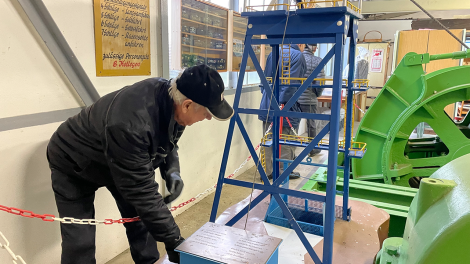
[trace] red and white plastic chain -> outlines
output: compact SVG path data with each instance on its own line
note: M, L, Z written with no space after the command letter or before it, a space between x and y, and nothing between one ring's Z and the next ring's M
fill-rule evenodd
M44 215L34 213L30 211L20 209L12 207L7 207L0 204L0 211L4 211L8 213L25 217L30 218L38 218L44 221L48 222L52 222L57 221L64 224L72 224L93 225L97 225L101 224L110 225L115 223L120 224L138 221L140 221L140 217L128 218L123 218L115 220L111 219L100 220L92 219L77 219L70 217L59 218L49 214L42 214Z
M97 225L101 224L110 225L115 223L120 224L138 221L140 221L140 217L128 218L122 218L117 220L109 219L102 220L90 219L77 219L70 217L59 218L49 214L37 214L30 211L20 209L12 207L7 207L0 204L0 211L4 211L11 214L18 215L29 218L38 218L44 221L48 222L52 222L57 221L64 224L72 224L93 225ZM188 200L176 206L172 206L170 209L172 212L189 204L204 196L212 191L216 188L216 184L203 192ZM250 155L233 173L227 176L227 178L232 178L237 173L251 160L252 156ZM286 118L289 125L294 132L296 136L298 136L291 124L288 118ZM272 122L265 133L266 136L272 128ZM255 151L259 150L260 144L255 147Z
M187 205L188 204L193 202L211 192L216 188L216 184L206 190L185 202L179 204L179 205L171 207L170 210L172 212ZM252 156L250 155L233 173L227 176L229 179L235 176L235 174L239 171L245 166L247 162L251 160ZM289 119L286 116L286 119L291 129L296 136L298 136L297 132L296 132L291 123ZM273 124L274 123L271 123L264 135L265 136L269 133L272 128ZM259 148L261 143L254 148L256 152ZM285 106L283 105L282 104L281 109Z
M290 121L287 117L285 117L289 125L291 130L292 130L296 137L297 136L298 137L299 136L293 127Z
M363 115L364 113L365 115L365 111L360 108L356 103L354 103L355 107L361 111Z
M216 185L213 186L200 193L194 197L189 200L178 205L170 208L170 211L175 211L180 208L181 208L190 203L195 201L200 198L213 191L216 187ZM235 176L235 174L239 172L246 164L247 162L251 160L252 156L251 155L244 160L244 161L234 172L227 176L229 179ZM269 133L272 128L272 122L266 131L265 135ZM259 148L261 143L254 148L256 152Z
M20 264L26 264L26 263L21 256L17 255L11 250L9 246L9 242L2 232L0 232L0 237L3 239L4 243L2 244L1 240L0 243L0 248L5 249L10 255L13 260L13 262L14 264L18 264L19 263L15 261L19 261Z

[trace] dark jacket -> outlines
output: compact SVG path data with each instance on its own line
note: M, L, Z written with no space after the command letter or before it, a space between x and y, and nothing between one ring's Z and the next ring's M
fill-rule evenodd
M158 192L158 185L155 179L155 168L160 167L164 178L165 171L171 168L179 168L177 152L177 143L185 128L177 124L173 117L174 108L173 102L168 93L170 81L160 78L147 79L106 95L101 98L95 103L61 124L50 140L48 147L48 157L51 167L67 172L73 169L74 175L78 175L96 186L114 185L128 203L134 207L149 231L157 241L165 242L179 237L180 231L162 197Z
M291 63L290 68L290 77L299 78L304 76L306 69L306 63L304 58L297 45L291 45L290 54ZM297 91L298 87L281 86L280 84L279 99L278 103L283 104L287 103L292 96ZM268 109L268 105L270 108L270 102L271 94L268 94L264 88L261 88L262 96L260 105L260 109ZM266 77L272 77L273 73L272 57L272 53L270 53L267 59L265 68L264 73ZM296 118L289 118L289 119L295 129L299 126L300 119ZM267 122L272 122L272 117L266 120L267 115L259 115L259 120ZM301 112L299 105L296 103L291 107L290 111ZM289 45L284 45L282 50L285 54L289 53ZM289 127L289 125L284 119L283 126L285 127ZM290 84L300 83L300 81L291 81ZM280 77L281 75L281 64L278 70ZM281 53L281 47L278 52ZM284 62L285 66L287 64ZM274 68L274 73L276 70Z
M321 96L322 92L323 92L324 88L317 88L315 89L311 88L307 88L298 99L298 104L315 105L319 103L317 97ZM304 77L308 78L312 72L316 69L322 60L323 59L314 55L311 49L306 46L303 52L304 57L307 65L306 70ZM315 78L325 78L325 74L323 68L320 73ZM317 83L314 80L312 83L313 84Z

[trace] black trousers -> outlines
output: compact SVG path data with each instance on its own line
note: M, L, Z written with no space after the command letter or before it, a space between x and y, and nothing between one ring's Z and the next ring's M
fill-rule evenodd
M94 219L95 215L94 202L95 192L100 186L80 178L76 173L65 173L55 168L51 168L52 186L55 194L55 198L60 218L71 217L79 219ZM96 263L95 254L96 249L95 244L95 238L96 226L91 225L65 224L61 223L62 247L61 264L92 264ZM124 223L132 257L135 263L140 264L154 264L159 258L159 254L156 242L142 222ZM113 196L116 201L117 206L123 218L130 218L138 216L133 206L126 202L117 190L115 186L106 186Z

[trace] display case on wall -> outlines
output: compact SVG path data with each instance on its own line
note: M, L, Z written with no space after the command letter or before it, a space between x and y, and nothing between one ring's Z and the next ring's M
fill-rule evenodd
M210 67L222 72L227 70L227 45L228 23L228 10L211 4L195 0L181 0L181 67L188 67L201 64L206 64Z
M239 71L244 47L244 41L246 32L247 24L247 19L242 17L238 14L234 12L233 19L233 48L232 71ZM271 51L271 47L268 45L251 45L261 66L264 69L265 62L267 57ZM246 71L255 71L253 63L251 59L248 59L246 69ZM260 36L253 36L254 39L262 37ZM263 57L265 59L259 59Z

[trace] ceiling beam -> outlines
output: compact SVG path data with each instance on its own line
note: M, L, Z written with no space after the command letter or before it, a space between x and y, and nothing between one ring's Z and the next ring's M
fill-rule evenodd
M421 11L411 1L407 0L379 0L377 1L363 1L362 14L385 13L406 12L414 12ZM435 10L455 10L470 9L470 1L466 0L450 0L446 1L424 0L419 0L418 3L424 8L428 11ZM352 2L355 4L358 2Z

